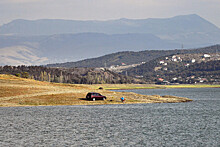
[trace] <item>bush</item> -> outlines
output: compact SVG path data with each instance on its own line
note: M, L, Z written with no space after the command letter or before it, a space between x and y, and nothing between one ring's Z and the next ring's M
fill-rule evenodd
M22 78L28 78L29 76L28 72L23 72L22 74Z
M20 77L21 77L21 74L20 73L16 73L15 76Z

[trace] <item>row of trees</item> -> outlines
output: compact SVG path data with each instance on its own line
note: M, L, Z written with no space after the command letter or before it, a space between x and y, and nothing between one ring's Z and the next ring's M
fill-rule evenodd
M17 76L20 77L33 79L41 81L55 82L62 83L66 83L85 84L92 84L117 83L132 83L137 82L135 79L122 75L117 74L111 71L105 69L85 68L49 68L41 66L3 66L5 67L0 67L0 73L3 74L12 74Z

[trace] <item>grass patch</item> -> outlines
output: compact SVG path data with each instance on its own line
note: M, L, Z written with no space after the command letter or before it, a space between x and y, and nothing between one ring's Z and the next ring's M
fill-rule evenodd
M158 87L109 87L104 89L109 90L123 90L136 89L158 89Z

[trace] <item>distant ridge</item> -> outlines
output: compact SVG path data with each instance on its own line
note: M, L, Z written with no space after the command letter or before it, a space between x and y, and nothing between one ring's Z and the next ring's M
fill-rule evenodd
M60 63L80 60L102 56L108 54L125 51L134 51L134 52L146 50L158 50L183 49L195 48L220 44L220 29L210 22L195 14L190 15L182 15L169 18L130 19L122 18L122 19L102 21L92 20L87 21L73 20L44 19L38 20L27 20L21 19L15 20L0 27L0 51L0 56L10 62L5 62L1 61L0 65L10 64L9 65L25 64L30 63L34 65L53 63ZM38 58L49 59L44 62L36 60L32 61L30 56L24 60L20 58L15 58L11 59L8 52L17 51L12 54L23 50L17 46L22 46ZM11 51L5 52L5 48L11 48ZM1 52L1 50L4 50L4 56Z
M206 33L211 32L220 32L219 28L214 25L201 17L195 14L189 15L183 15L177 16L170 18L160 18L138 19L128 19L124 18L122 19L102 21L92 20L85 21L77 20L48 19L33 20L29 20L19 19L13 21L0 27L0 34L5 34L24 35L22 36L31 35L29 36L38 35L51 35L55 34L78 33L83 33L92 32L110 34L115 34L138 33L148 33L156 35L161 35L165 34L172 35L170 34L189 33L195 33L199 31L206 32Z
M188 49L180 50L182 49L176 50L150 50L135 52L131 51L119 52L102 56L101 57L88 59L75 62L70 62L55 64L49 64L46 66L51 67L65 67L69 68L76 67L102 67L114 65L120 65L123 63L130 65L130 64L134 64L143 62L147 62L156 58L174 54L180 54L207 53L216 53L216 52L220 53L220 45L215 45L213 46L206 47L202 48L192 49Z

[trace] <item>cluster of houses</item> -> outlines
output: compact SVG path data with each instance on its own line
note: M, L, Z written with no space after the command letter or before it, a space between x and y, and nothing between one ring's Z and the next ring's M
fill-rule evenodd
M181 64L180 68L181 67L183 68L185 67L186 68L195 63L208 62L206 61L215 60L220 60L219 55L217 59L216 57L218 56L215 54L178 54L176 55L168 56L157 62L159 62L155 68L154 66L154 71L158 72L159 71L170 72L170 73L174 72L174 69L171 69L174 67L175 69L175 65ZM210 80L203 77L197 77L193 76L189 77L177 77L169 78L169 81L158 76L157 79L158 82L162 84L169 84L188 83L202 83L209 82ZM137 67L138 66L142 64L145 64L145 62L143 62L135 64L128 65L124 62L117 65L112 65L106 69L119 73L120 73L129 68ZM138 76L135 77L137 78L143 78L142 74ZM216 79L210 79L214 81Z
M203 54L202 56L200 55L201 56L196 55L192 56L194 55L190 54L187 56L187 54L182 54L184 55L174 55L170 57L165 57L165 59L164 60L160 60L159 63L160 66L155 67L154 71L155 70L156 71L160 70L164 70L166 71L169 69L166 67L169 63L174 62L180 62L185 63L185 65L184 63L185 67L191 66L189 65L197 62L199 63L203 61L207 61L211 59L212 56L209 54Z
M200 83L213 82L217 82L217 80L215 79L210 79L208 80L207 78L201 77L189 76L191 77L186 77L185 79L181 77L175 77L171 79L171 81L166 80L162 78L158 78L158 80L157 84L170 85L175 85L183 83L193 84Z
M195 63L199 63L208 61L213 60L220 60L220 58L213 58L216 57L216 54L212 56L211 54L184 54L182 55L174 55L169 57L165 57L165 59L164 60L160 60L158 66L157 65L154 69L154 71L165 71L172 72L172 69L169 69L172 67L167 66L173 62L174 63L180 63L186 67L188 67L193 64ZM207 78L191 76L192 77L174 77L168 81L162 78L158 77L157 81L161 84L179 84L179 82L188 83L204 83L210 81L215 82L215 79L210 79L208 80Z

